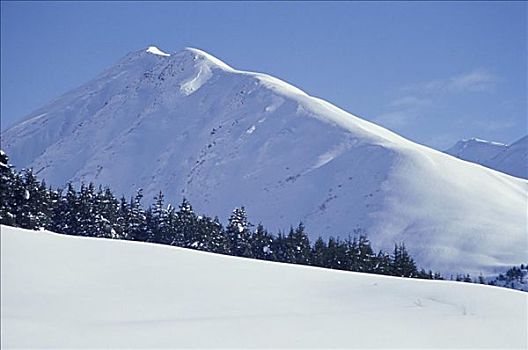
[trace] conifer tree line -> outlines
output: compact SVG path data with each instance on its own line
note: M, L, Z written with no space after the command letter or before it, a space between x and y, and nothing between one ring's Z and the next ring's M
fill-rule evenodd
M79 191L69 183L64 190L47 187L44 181L39 181L31 169L16 172L9 163L7 155L0 150L0 224L35 230L45 229L61 234L139 241L169 245L235 256L343 270L428 279L443 279L440 274L418 269L414 261L403 244L397 244L392 252L375 251L364 232L356 230L347 239L331 238L324 240L320 237L312 243L309 238L302 223L285 233L272 234L261 224L254 226L249 222L244 207L234 209L225 228L217 217L200 216L195 213L190 203L185 198L177 208L166 203L162 192L154 198L154 202L145 209L142 204L143 196L141 189L130 199L115 197L109 188L96 187L92 184L81 184ZM468 276L456 276L456 280L472 282Z

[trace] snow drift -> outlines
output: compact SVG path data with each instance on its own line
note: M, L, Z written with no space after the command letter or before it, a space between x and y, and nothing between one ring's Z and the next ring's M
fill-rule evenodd
M161 189L168 200L178 203L185 195L197 211L225 219L235 206L245 205L253 222L261 222L270 230L285 230L303 220L311 237L335 235L345 237L356 228L365 229L376 247L391 251L395 243L404 242L420 266L444 273L469 273L473 275L494 273L527 261L526 181L472 164L409 141L381 127L354 116L279 79L263 74L238 71L203 51L189 48L171 55L151 47L130 54L92 81L68 93L33 113L2 134L2 144L17 167L33 167L39 176L54 186L91 181L111 187L117 195L130 195L140 186L149 200Z
M192 348L451 348L527 348L527 310L528 294L501 288L454 282L415 280L338 271L230 257L172 247L112 240L74 237L1 226L1 348Z

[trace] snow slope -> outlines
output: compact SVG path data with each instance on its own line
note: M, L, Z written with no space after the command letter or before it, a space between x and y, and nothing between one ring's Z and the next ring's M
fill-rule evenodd
M458 158L479 164L508 174L514 176L524 178L528 178L528 134L510 145L478 139L474 138L457 142L454 146L447 150L445 152Z
M1 226L1 348L162 348L406 348L527 348L527 293L494 287L452 282L415 280L337 271L229 257L171 247L129 242L75 237L18 229Z
M404 241L421 266L445 273L495 274L527 260L527 181L474 165L409 141L381 127L354 116L279 79L263 74L238 71L203 51L189 48L172 54L151 47L130 54L92 81L64 95L33 113L2 134L2 145L17 167L31 167L50 184L63 187L66 182L92 181L111 187L117 195L131 195L137 187L142 187L149 202L160 189L169 201L179 203L185 195L198 212L226 219L235 206L244 205L254 223L262 222L271 231L285 230L302 220L312 237L335 235L345 237L356 228L365 229L376 247L390 251L396 242Z

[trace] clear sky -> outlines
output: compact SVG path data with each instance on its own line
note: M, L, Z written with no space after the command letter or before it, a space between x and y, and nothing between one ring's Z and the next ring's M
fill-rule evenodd
M170 53L188 46L203 49L238 69L264 72L285 80L354 114L387 127L415 141L442 149L462 138L476 137L509 143L527 134L527 3L521 2L172 2L1 2L1 118L3 130L46 102L91 79L129 52L154 45Z

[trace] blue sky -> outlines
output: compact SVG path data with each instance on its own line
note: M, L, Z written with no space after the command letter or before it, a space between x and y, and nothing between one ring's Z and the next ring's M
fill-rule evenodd
M415 141L442 149L462 138L475 137L510 143L527 133L527 4L523 2L188 2L1 2L1 118L3 130L43 104L94 77L127 53L153 44L166 51L173 52L187 46L203 49L236 68L268 73L294 84L310 94L323 98L354 114L387 127Z

